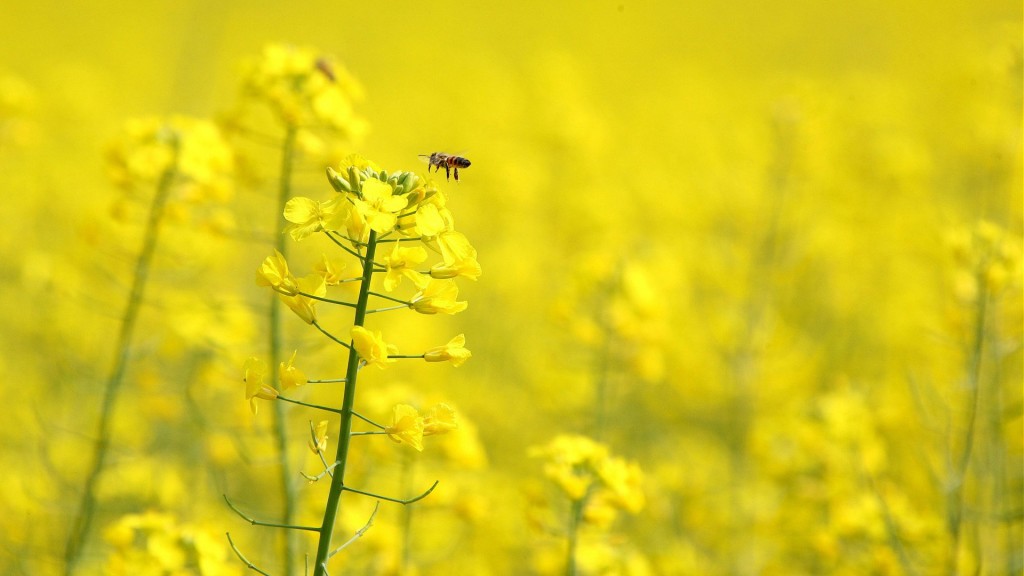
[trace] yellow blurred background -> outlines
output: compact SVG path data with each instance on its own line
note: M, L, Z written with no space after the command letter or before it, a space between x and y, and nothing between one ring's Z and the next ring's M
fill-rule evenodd
M462 368L404 363L366 377L364 408L384 420L396 402L456 405L464 426L421 454L376 438L358 458L353 477L385 493L415 492L440 479L437 491L411 509L385 504L370 530L337 559L332 574L564 574L565 506L528 450L564 433L591 435L643 470L646 507L589 525L579 552L578 574L1019 574L1024 568L1024 421L1022 417L1022 8L1020 2L518 2L514 3L24 2L14 0L0 18L0 184L4 191L1 349L8 423L0 434L6 488L0 494L0 573L63 573L63 547L91 454L95 421L140 233L114 211L119 196L104 165L108 147L131 118L182 114L222 121L238 102L244 66L270 43L293 43L333 55L364 88L355 110L370 130L349 148L391 171L425 169L416 156L442 150L472 159L458 184L440 179L458 226L478 249L483 277L459 285L470 309L453 317L379 320L409 354L464 332L474 357ZM255 286L252 273L271 250L276 151L257 140L243 143L247 160L229 205L236 225L218 235L179 227L164 235L116 416L111 461L101 481L98 517L81 566L83 573L238 574L245 570L222 537L229 530L251 562L282 574L279 533L248 525L224 505L222 494L269 521L280 511L268 409L253 419L244 400L243 359L263 353L267 294ZM312 377L338 377L344 357L301 321L288 317L288 340ZM295 194L323 200L332 194L320 164L308 159L297 167ZM305 449L311 414L290 406L295 474L319 465ZM303 486L300 518L315 524L322 510L324 486ZM371 502L341 519L348 535L365 523ZM336 403L339 390L320 387L306 398ZM325 248L321 243L295 256L304 268Z

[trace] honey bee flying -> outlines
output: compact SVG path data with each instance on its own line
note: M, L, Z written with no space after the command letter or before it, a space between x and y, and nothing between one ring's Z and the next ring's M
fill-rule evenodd
M455 180L459 182L459 168L467 168L472 164L469 160L463 157L439 152L436 152L429 155L419 155L419 157L428 163L428 173L433 166L437 172L443 166L446 171L446 178L450 179L453 171Z

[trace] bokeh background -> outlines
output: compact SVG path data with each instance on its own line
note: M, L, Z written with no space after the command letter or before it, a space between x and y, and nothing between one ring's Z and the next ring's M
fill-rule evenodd
M332 574L564 574L566 503L530 450L566 433L590 435L644 471L644 508L590 520L578 550L581 574L1019 574L1024 567L1024 440L1021 343L1022 119L1022 9L1019 2L518 2L514 3L28 2L6 2L0 20L0 182L5 233L0 237L3 395L0 573L63 573L63 546L89 464L101 395L143 223L107 174L106 151L131 118L183 114L222 122L238 105L244 65L274 41L307 46L334 56L362 86L364 97L353 108L369 129L342 145L390 170L424 170L415 155L443 150L472 159L460 183L442 182L458 227L477 247L484 275L459 285L470 309L450 318L391 316L380 323L409 354L464 332L474 357L462 368L408 362L366 376L361 410L384 421L395 402L455 405L463 426L419 453L375 437L357 451L352 480L389 494L415 493L438 478L439 488L413 510L385 504L368 532L337 559ZM100 510L81 565L82 573L239 574L245 571L223 537L228 530L249 559L274 574L283 573L279 532L250 526L227 508L221 494L268 522L280 513L279 465L267 409L251 416L240 377L244 358L265 353L268 294L254 286L254 270L271 250L279 128L267 121L259 138L237 136L238 179L216 226L196 226L183 215L164 229L115 419L112 455L99 486ZM291 315L286 335L310 377L340 377L343 353ZM305 449L310 413L288 409L295 447L289 467L316 472L317 459ZM311 156L297 168L295 194L322 199L333 194ZM325 486L302 484L300 518L318 523ZM342 534L364 525L373 502L347 507ZM340 390L317 384L302 398L336 403ZM328 247L310 240L296 251L300 268Z

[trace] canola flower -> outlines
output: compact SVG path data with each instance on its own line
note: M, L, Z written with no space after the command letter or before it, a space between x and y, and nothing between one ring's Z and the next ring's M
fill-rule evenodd
M362 88L338 61L310 47L277 43L266 45L261 53L246 64L238 106L228 118L228 125L242 136L262 134L268 121L283 132L278 143L280 150L274 232L275 254L268 258L258 273L259 284L272 286L279 296L271 300L267 331L269 362L280 363L284 354L281 304L285 305L310 325L316 321L316 300L326 295L326 286L337 281L337 269L325 258L322 267L301 278L293 277L287 269L288 248L284 231L295 241L302 240L323 225L332 226L331 218L345 216L338 210L341 196L323 204L306 198L291 198L296 164L311 161L326 165L336 162L353 142L357 142L366 131L366 122L355 112L355 105L362 97ZM284 492L283 521L293 523L298 505L298 486L287 466L280 466L280 480ZM273 426L282 463L291 460L285 420L287 414L282 404L274 403ZM286 533L282 561L286 574L293 573L298 555L298 542L292 533Z
M355 259L360 275L345 279L340 273L349 267L325 254L311 274L297 279L281 251L276 251L257 268L256 284L272 289L302 320L348 351L343 395L338 407L320 406L282 396L278 389L264 381L267 367L256 357L246 363L246 396L256 414L256 399L279 403L283 401L338 414L340 419L336 454L332 463L326 459L327 425L322 421L312 431L309 448L323 459L324 470L316 476L305 476L313 482L329 475L331 484L321 526L316 531L319 539L313 573L326 575L328 559L340 550L331 548L343 492L353 492L407 505L426 497L438 483L416 497L402 498L385 496L351 487L345 481L353 434L379 434L423 452L425 437L447 433L458 428L454 409L442 402L423 414L408 403L395 404L390 425L380 425L361 415L358 419L376 428L367 432L354 431L357 380L363 367L373 366L382 369L401 359L419 359L433 363L446 361L458 367L471 357L463 334L418 355L402 355L381 331L365 327L368 315L410 309L423 314L457 314L469 305L458 299L457 277L478 278L480 271L475 249L454 228L454 219L444 204L443 195L430 180L411 172L388 173L362 157L350 156L338 170L328 168L327 177L335 192L324 201L300 197L289 199L282 212L289 223L286 231L296 242L322 236L332 247ZM355 313L347 342L325 326L316 305L349 307ZM306 373L293 364L297 353L279 369L280 391L307 383ZM430 278L429 268L419 270L427 258L427 249L437 249L443 264L455 272L445 279ZM328 287L357 281L358 291L355 302L329 297ZM395 295L404 277L418 290L406 300ZM421 226L417 215L424 204L431 205ZM394 241L389 257L379 246ZM383 307L371 308L371 302L383 302ZM373 289L379 283L389 294Z
M126 305L115 344L115 357L108 373L101 406L92 465L87 474L81 501L75 515L65 548L66 573L75 572L91 531L97 504L97 486L106 466L112 439L112 426L134 343L136 325L144 299L161 227L170 206L177 204L215 203L228 198L231 188L232 155L215 125L207 121L178 116L167 119L151 118L129 121L121 135L108 151L108 170L113 181L134 196L139 189L154 188L145 221L142 245L137 258Z
M544 459L543 474L556 485L569 503L569 517L566 523L567 544L566 548L565 575L577 574L580 534L584 523L606 529L615 520L617 510L637 514L644 508L646 501L643 489L643 475L638 465L611 454L608 446L583 435L564 434L554 437L547 445L532 447L529 452L530 456Z

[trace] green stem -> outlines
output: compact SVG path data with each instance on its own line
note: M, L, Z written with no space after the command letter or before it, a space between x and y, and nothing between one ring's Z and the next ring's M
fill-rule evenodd
M282 524L292 524L295 516L297 496L297 487L288 465L290 459L287 434L286 415L286 406L282 403L274 402L274 431L280 462L280 481L284 495ZM295 155L295 145L297 130L294 126L289 126L286 130L282 146L275 228L275 249L287 258L287 245L285 241L283 216L284 208L291 195L291 181ZM269 348L270 370L276 370L283 356L282 304L276 294L271 294L269 321ZM293 574L294 559L297 555L298 542L295 534L291 531L286 531L283 536L284 540L284 574L288 575Z
M314 567L314 576L326 576L326 563L331 551L331 542L340 505L340 501L344 487L344 478L348 457L354 411L357 376L359 369L359 356L353 347L349 347L348 360L336 459L338 463L334 471L320 531L320 537ZM369 297L370 286L374 269L373 260L376 248L376 232L371 230L366 247L366 253L363 261L363 274L355 311L354 326L363 326Z
M568 538L566 568L565 576L576 576L577 572L576 558L577 554L579 526L582 517L582 513L586 498L585 497L578 500L571 501L570 508L570 515L568 527Z
M971 397L967 405L966 435L962 451L955 463L954 473L954 484L950 494L949 510L948 515L949 529L952 539L952 561L954 568L959 549L964 507L964 490L967 479L967 472L970 462L973 448L981 385L981 368L985 335L985 328L987 296L984 290L984 279L978 274L977 282L982 289L978 296L974 329L967 367L968 386Z
M116 348L117 352L110 370L103 396L93 456L93 464L86 478L83 495L65 547L65 575L74 574L89 534L96 508L96 488L104 467L111 442L111 429L115 408L131 352L134 329L140 308L158 237L159 228L168 196L176 174L177 158L177 145L170 166L161 176L151 205L142 248L137 260L126 308L122 317Z

